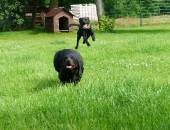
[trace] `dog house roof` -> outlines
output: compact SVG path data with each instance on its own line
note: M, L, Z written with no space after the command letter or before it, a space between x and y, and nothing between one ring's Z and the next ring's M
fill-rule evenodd
M75 16L73 14L66 9L62 7L57 8L53 9L48 13L47 13L45 17L53 17L57 14L62 11L64 11L70 15Z

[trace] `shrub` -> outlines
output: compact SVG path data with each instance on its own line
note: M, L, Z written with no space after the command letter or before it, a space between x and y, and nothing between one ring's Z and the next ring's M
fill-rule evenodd
M23 23L24 22L23 18L21 18L20 14L23 10L23 6L24 7L18 0L14 1L2 0L0 2L0 25L1 31L7 31L21 26Z
M115 19L112 18L112 19L107 16L102 16L100 20L99 21L99 29L102 31L108 32L112 32L115 26Z

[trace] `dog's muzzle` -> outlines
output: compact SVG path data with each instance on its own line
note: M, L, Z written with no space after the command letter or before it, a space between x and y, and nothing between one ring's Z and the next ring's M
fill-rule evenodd
M73 69L77 66L76 65L69 57L65 62L65 68L68 69Z
M90 28L90 24L84 24L83 27L83 29L89 29Z

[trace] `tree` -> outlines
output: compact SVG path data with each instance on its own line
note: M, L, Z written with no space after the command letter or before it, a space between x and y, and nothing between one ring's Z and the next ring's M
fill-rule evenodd
M26 14L25 16L26 7L27 5L32 6L33 6L34 9L33 10L31 22L31 28L34 29L35 27L35 23L37 10L37 6L41 6L45 4L43 3L48 3L49 5L49 10L53 10L51 9L56 8L59 6L60 6L64 7L67 6L67 9L69 9L68 7L72 4L78 3L81 4L89 3L94 2L96 3L97 11L98 18L100 19L103 13L102 0L86 0L79 2L81 1L73 0L0 0L0 28L3 28L5 31L5 27L7 30L7 25L9 25L8 28L11 29L13 25L13 29L14 28L18 27L22 27L20 26L23 25L24 21L26 21Z
M35 25L36 20L36 16L37 10L38 0L35 0L35 3L33 7L32 17L31 24L31 28L34 29L35 29L36 23Z
M113 18L129 17L135 17L139 15L139 1L137 0L121 0L117 1L113 0L103 0L104 5L105 15L110 17Z
M103 15L105 14L103 14L104 12L102 0L95 0L96 8L97 10L98 22L102 16Z
M26 5L26 0L19 0L19 1L23 7L21 12L19 12L19 16L24 20L23 24L20 26L24 27L25 22L26 18L25 11L26 7L25 9Z
M58 6L58 0L50 0L49 7L49 11L53 9L53 8L57 8Z
M18 27L20 27L20 25L22 25L24 21L21 17L20 14L21 11L22 13L23 5L17 0L1 0L0 3L0 26L3 32L4 31L14 29Z

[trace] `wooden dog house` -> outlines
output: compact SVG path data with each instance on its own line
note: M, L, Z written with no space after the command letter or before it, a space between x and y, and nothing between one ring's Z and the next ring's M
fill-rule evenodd
M73 23L73 17L74 15L70 12L64 8L56 8L52 10L46 14L45 19L45 29L52 32L67 31L73 31L73 27L68 28L68 25L72 23Z

